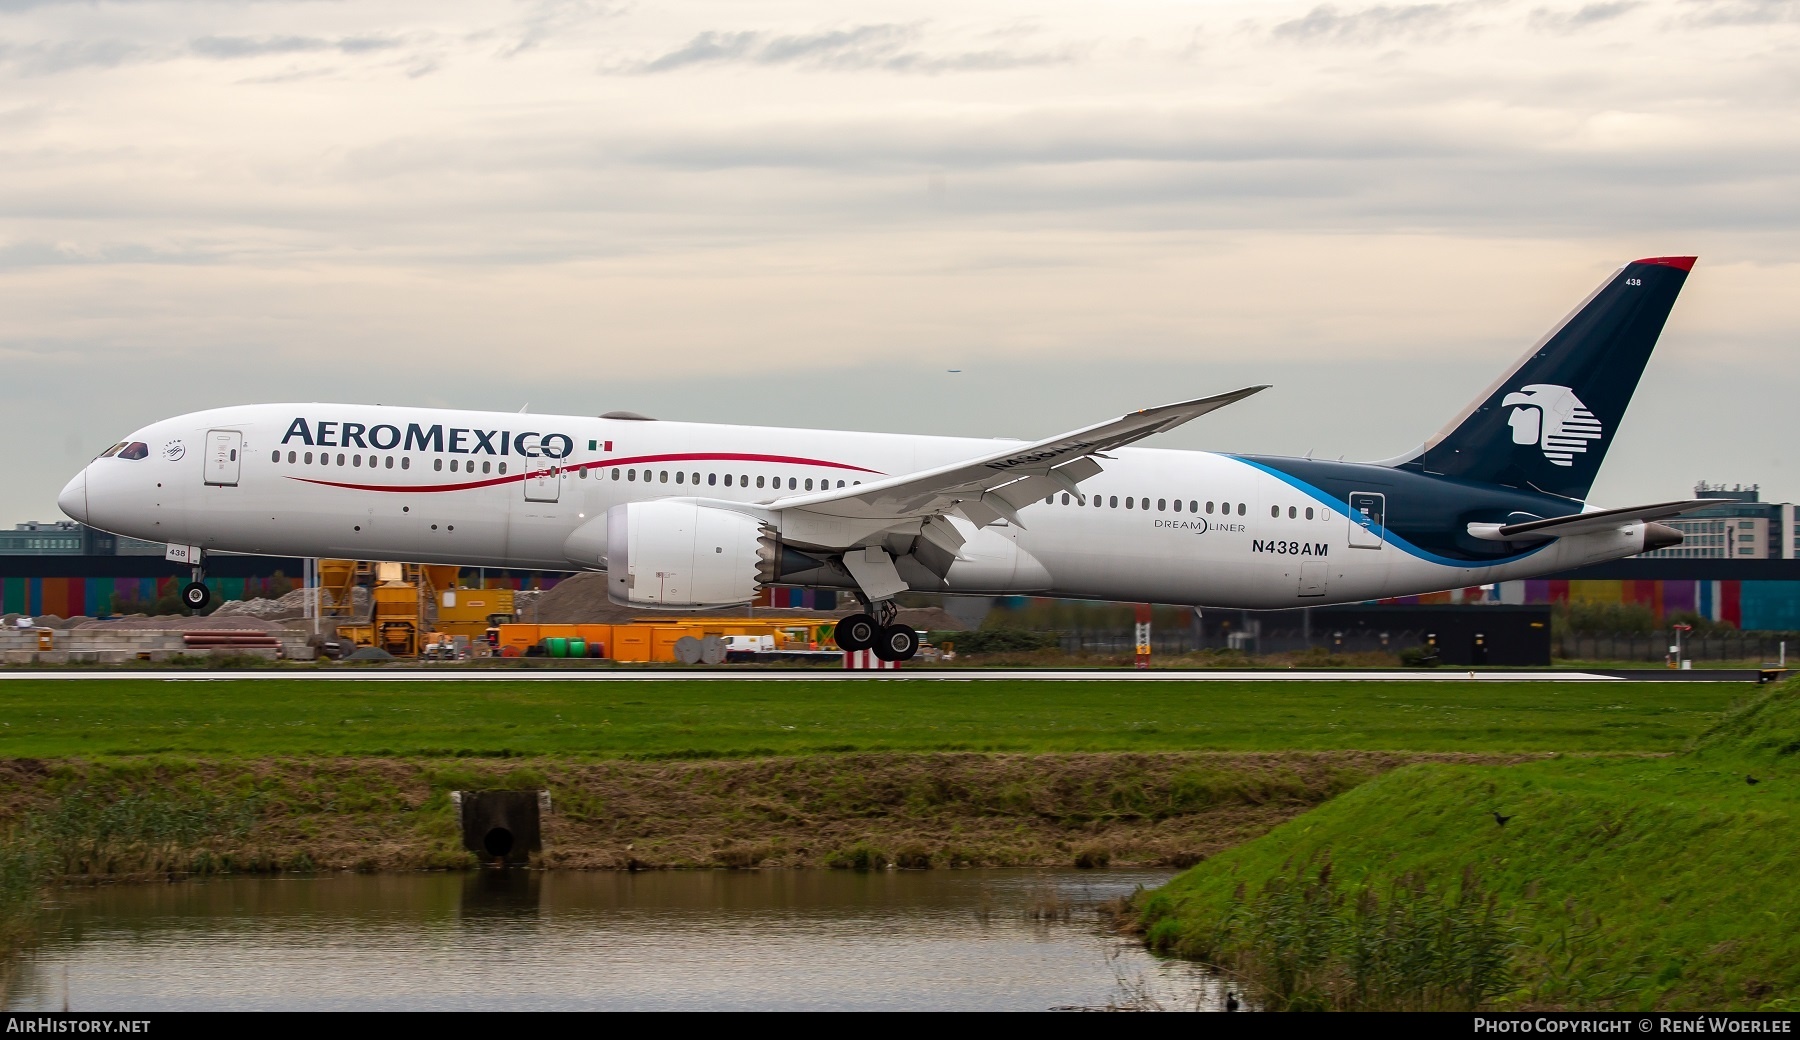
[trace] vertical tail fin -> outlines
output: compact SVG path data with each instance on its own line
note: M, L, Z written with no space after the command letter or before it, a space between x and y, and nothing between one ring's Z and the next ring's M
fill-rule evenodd
M1696 258L1660 257L1635 261L1620 269L1403 466L1472 481L1527 488L1579 500L1586 497L1672 307Z

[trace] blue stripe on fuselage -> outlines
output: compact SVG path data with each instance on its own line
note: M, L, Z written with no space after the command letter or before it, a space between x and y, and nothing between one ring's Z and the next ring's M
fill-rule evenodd
M1385 543L1427 562L1459 569L1483 568L1517 562L1538 553L1550 543L1540 544L1522 552L1503 556L1460 559L1444 556L1421 547L1386 527L1378 528ZM1240 455L1225 456L1276 478L1314 499L1323 505L1341 512L1349 522L1348 489L1341 495L1326 491L1306 480L1284 471L1267 462ZM1406 508L1407 499L1404 493L1396 494L1392 476L1381 482L1346 480L1358 490L1387 494L1387 515L1391 517L1396 506ZM1496 489L1495 497L1511 508L1544 508L1544 504L1535 497L1513 499L1509 489ZM1441 494L1455 495L1464 490L1461 486L1444 483ZM1309 468L1332 465L1305 460ZM1369 468L1359 465L1345 469L1359 471ZM1503 511L1493 522L1498 522L1505 517Z

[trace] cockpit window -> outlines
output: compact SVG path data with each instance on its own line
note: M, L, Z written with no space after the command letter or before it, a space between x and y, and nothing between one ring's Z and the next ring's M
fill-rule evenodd
M127 446L128 442L118 442L109 448L99 456L100 458L111 457L115 455Z
M148 457L148 448L144 442L130 442L122 447L117 454L117 458L132 460L140 460Z

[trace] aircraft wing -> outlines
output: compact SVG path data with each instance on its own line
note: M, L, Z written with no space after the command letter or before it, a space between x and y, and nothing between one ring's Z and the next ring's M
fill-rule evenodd
M1018 524L1017 510L1060 490L1079 495L1078 483L1103 471L1094 457L1172 428L1268 388L1262 384L1220 395L1140 410L1112 420L1028 444L1007 446L993 453L949 465L831 490L776 500L766 507L789 516L809 514L842 534L819 539L846 549L876 530L871 521L886 526L906 521L927 521L924 535L954 553L963 540L942 518L949 514L962 517L979 529L1002 519Z
M1499 541L1548 539L1594 532L1622 526L1629 523L1667 519L1697 508L1719 504L1712 500L1680 500L1668 502L1576 514L1511 524L1469 524L1469 534L1479 538Z

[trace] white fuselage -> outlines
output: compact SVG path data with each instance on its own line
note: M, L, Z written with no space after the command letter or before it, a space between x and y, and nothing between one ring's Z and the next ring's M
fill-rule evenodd
M993 440L359 405L300 404L229 407L179 416L139 430L129 439L148 445L146 458L99 457L63 492L64 509L95 527L115 533L223 552L562 570L593 567L564 550L572 533L621 503L674 497L763 505L808 491L946 465L994 451ZM1041 595L1208 606L1278 608L1413 594L1546 573L1640 551L1644 525L1558 540L1505 563L1476 565L1431 555L1390 534L1369 542L1346 515L1347 504L1230 455L1126 447L1104 461L1104 472L1081 483L1087 502L1061 493L1021 510L1022 526L1003 522L974 533L940 587L916 586L923 591Z

